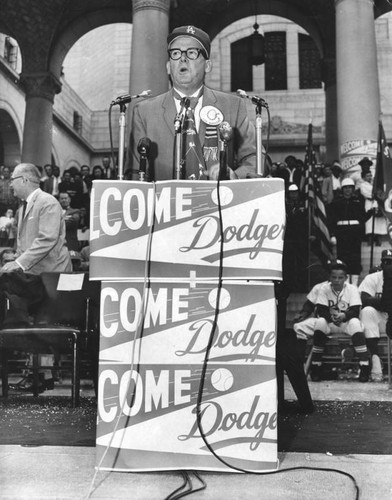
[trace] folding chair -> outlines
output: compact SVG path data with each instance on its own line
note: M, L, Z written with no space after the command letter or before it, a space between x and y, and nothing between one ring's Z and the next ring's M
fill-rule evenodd
M37 313L34 326L18 328L4 328L0 330L0 344L2 364L1 372L2 382L2 393L4 397L8 397L8 364L9 352L16 350L33 353L33 395L37 397L39 393L38 354L61 352L72 352L72 407L78 406L80 398L80 357L82 344L97 327L97 311L99 311L99 282L90 282L86 273L42 273L42 279L46 292L46 296ZM94 315L90 314L94 308Z

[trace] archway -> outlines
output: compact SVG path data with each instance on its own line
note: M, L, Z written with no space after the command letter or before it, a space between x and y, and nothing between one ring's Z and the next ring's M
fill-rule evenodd
M12 118L6 110L0 108L0 164L12 167L20 163L21 158L21 145L16 126Z

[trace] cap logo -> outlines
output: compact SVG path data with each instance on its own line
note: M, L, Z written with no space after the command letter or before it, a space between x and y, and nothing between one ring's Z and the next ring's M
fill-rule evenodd
M187 29L187 33L195 34L195 30L192 26L188 26Z

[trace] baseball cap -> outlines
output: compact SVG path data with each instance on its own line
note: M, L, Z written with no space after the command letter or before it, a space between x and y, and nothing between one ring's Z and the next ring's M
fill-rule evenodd
M381 256L381 260L392 260L392 250L390 249L385 249L384 251L383 249Z
M345 272L347 272L347 267L345 263L339 259L333 259L329 261L328 262L328 267L330 271L335 270L342 270Z
M197 27L190 25L175 28L167 37L167 43L169 47L177 38L186 36L195 39L201 46L204 50L208 60L210 53L211 43L209 35L204 31Z
M346 186L355 186L354 180L351 178L349 177L342 180L341 186L342 188Z

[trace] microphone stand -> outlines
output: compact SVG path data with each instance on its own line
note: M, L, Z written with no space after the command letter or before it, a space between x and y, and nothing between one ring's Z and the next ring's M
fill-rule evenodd
M256 117L255 121L256 135L256 173L262 176L264 175L264 165L262 151L262 119L261 115L262 107L262 103L259 101L256 105Z
M177 113L174 123L175 140L174 153L174 177L176 180L180 180L182 176L181 175L181 163L182 141L182 123L181 114Z
M223 140L222 139L220 143L219 162L219 180L227 180L229 179L228 175L227 162L227 141Z
M119 143L118 166L118 179L123 181L124 173L124 159L125 137L125 127L126 121L125 117L126 111L126 107L125 103L120 103L119 131Z
M180 109L177 114L174 121L175 143L174 150L174 174L176 180L181 180L183 176L182 173L182 166L183 162L182 155L182 133L183 125L185 117L184 112L190 105L190 99L186 97L181 99Z

